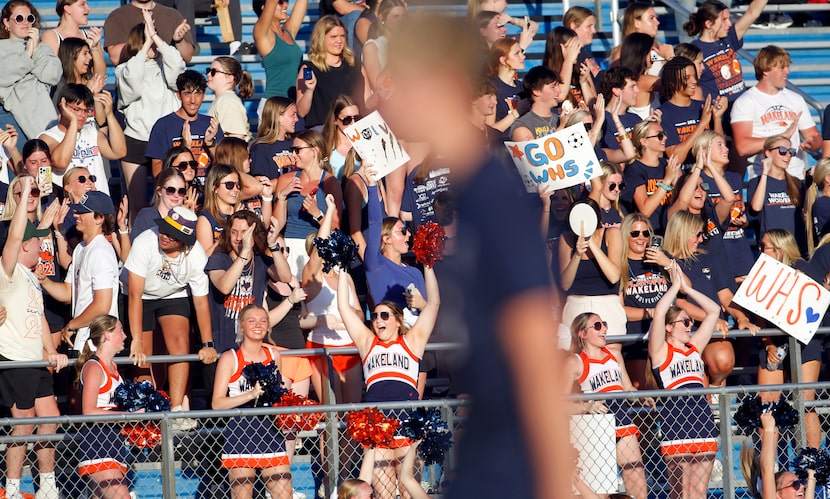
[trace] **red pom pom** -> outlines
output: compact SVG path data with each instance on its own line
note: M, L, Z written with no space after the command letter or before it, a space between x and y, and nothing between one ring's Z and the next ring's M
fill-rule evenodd
M122 429L121 434L126 437L130 445L138 447L142 449L150 449L155 447L161 442L161 432L159 426L154 423L148 423L146 424L136 424L127 426Z
M414 237L413 242L412 250L419 262L428 267L433 267L436 261L443 259L445 230L435 222L428 222L419 227Z
M367 408L359 411L354 411L346 414L345 418L347 422L347 431L350 436L357 441L364 447L376 448L374 447L388 448L393 446L395 432L401 423L397 420L386 416L380 412L375 408Z
M276 424L281 430L286 432L297 431L309 431L314 429L324 418L324 413L313 413L291 414L281 414L276 416ZM282 395L280 402L274 404L274 407L299 406L319 405L318 402L296 394L292 391L288 391Z

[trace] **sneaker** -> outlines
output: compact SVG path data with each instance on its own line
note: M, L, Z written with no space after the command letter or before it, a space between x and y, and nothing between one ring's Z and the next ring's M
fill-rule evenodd
M198 427L198 423L195 419L189 418L175 418L172 422L172 429L178 431L187 431L195 429ZM181 405L172 408L170 412L186 412L190 410L189 401L188 397L184 396Z
M723 466L722 461L716 458L713 462L713 467L712 472L710 476L710 481L715 482L719 482L723 480Z
M229 45L229 51L231 56L236 55L238 52L241 45L241 41L231 41Z
M776 15L773 15L770 20L769 25L771 29L784 29L789 27L793 25L793 18L787 14L780 14Z
M2 489L0 489L4 494L5 495L1 496L7 499L25 499L23 495L19 492L6 492Z

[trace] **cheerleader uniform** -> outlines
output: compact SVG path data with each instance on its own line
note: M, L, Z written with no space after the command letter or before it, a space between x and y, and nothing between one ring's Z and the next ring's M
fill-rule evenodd
M590 359L584 351L579 353L579 357L583 365L583 371L578 379L578 383L583 393L596 393L623 392L622 379L622 371L617 361L611 352L604 347L601 352L605 355L600 359ZM630 435L639 436L638 428L633 423L627 411L625 401L617 399L611 399L603 401L615 416L617 439Z
M121 434L120 425L110 424L91 424L84 427L80 432L81 438L78 469L79 475L84 476L103 471L114 469L120 469L122 473L126 474L127 468L124 462L124 440ZM123 383L115 365L111 364L109 369L97 356L93 356L83 367L81 373L81 379L83 379L83 371L90 362L97 362L100 367L105 374L105 378L98 390L98 395L96 403L97 408L109 410L117 408L112 400L115 389Z
M375 337L367 355L363 362L363 372L366 385L366 391L363 398L364 402L408 401L418 400L417 381L419 372L420 360L409 348L403 336L398 336L397 340L384 344ZM391 448L397 448L411 445L412 441L402 436L396 435ZM401 419L406 417L405 410L389 411L389 415Z
M688 396L678 397L667 397L660 410L663 438L661 445L661 453L665 456L699 453L715 453L718 448L718 432L710 407L703 395ZM667 343L668 350L667 358L661 365L653 369L659 388L667 390L681 388L703 388L704 364L698 351L693 345L687 343L685 352Z
M274 423L273 418L266 416L255 416L251 417L234 417L229 420L223 432L225 440L221 459L223 468L267 468L285 465L289 465L289 460L286 454L284 438ZM253 386L242 374L243 368L252 362L246 362L241 350L236 348L234 357L236 366L228 384L228 396L233 397L250 390ZM274 362L270 349L262 346L266 357L262 364L267 365ZM241 407L253 407L253 401L240 406Z

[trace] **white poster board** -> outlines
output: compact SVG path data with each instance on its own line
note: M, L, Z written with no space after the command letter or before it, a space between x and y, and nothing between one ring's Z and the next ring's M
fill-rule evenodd
M733 301L752 313L759 315L806 345L812 338L820 324L830 302L830 292L808 276L762 253L735 294Z
M572 446L578 451L579 455L577 466L580 470L580 479L592 490L598 494L610 494L618 492L618 471L616 453L615 418L613 414L586 414L571 416L570 421L570 438Z
M556 190L584 183L592 178L601 175L599 161L583 124L579 123L546 136L531 141L519 142L506 141L505 144L513 161L519 172L528 193L537 193L538 184L550 185Z
M389 126L378 112L375 111L344 129L345 134L352 144L356 152L362 159L364 164L371 164L377 172L376 178L379 179L408 162L410 158Z

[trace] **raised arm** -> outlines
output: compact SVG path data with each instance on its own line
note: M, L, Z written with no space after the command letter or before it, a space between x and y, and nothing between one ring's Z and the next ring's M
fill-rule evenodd
M774 417L771 411L766 411L761 413L760 417L762 429L761 440L761 447L759 463L759 474L761 479L762 489L762 499L775 499L777 495L777 489L775 477L776 458L778 438L778 430L776 426Z
M399 480L409 494L411 499L430 499L430 496L425 492L420 483L415 477L414 472L416 464L417 449L421 442L420 440L412 444L407 451L402 460Z
M23 242L26 226L28 221L27 216L27 210L18 207L13 216L8 231L7 239L2 254L2 264L5 275L9 277L13 276ZM21 195L20 199L28 199L32 189L33 177L27 176L22 178L21 187Z
M690 341L701 353L709 342L716 327L721 313L721 306L702 293L696 290L688 283L686 279L681 279L681 284L680 291L693 300L707 313L694 335L693 334ZM675 271L682 274L676 262L673 267L673 272Z
M426 306L421 310L416 322L412 327L407 335L407 342L416 355L420 357L423 353L434 328L440 306L440 296L438 283L433 267L424 266L424 274L427 296Z
M313 280L320 280L323 267L323 261L315 247L312 251L302 273L303 283L309 282ZM326 204L326 210L317 233L316 237L322 239L327 239L330 235L335 210L334 205L334 198L331 194L327 194L325 198Z
M654 310L654 314L649 333L648 353L653 365L660 365L665 359L668 351L666 341L666 314L674 302L681 288L681 284L683 280L682 273L677 262L674 262L670 270L671 274L671 285L664 295L655 306Z
M349 302L349 277L346 269L341 269L338 275L337 302L339 313L349 335L352 339L358 349L361 358L365 358L365 356L368 352L374 337L374 333L370 329L366 327L363 320Z
M727 223L731 215L731 211L736 201L736 196L731 185L728 182L722 173L716 168L710 168L710 173L716 184L719 192L721 196L721 200L715 206L715 210L720 224Z
M750 27L760 16L768 2L768 0L753 0L749 5L745 13L738 21L734 23L734 27L738 39L743 39L746 32Z
M216 369L212 399L212 409L221 410L234 408L255 400L264 393L258 381L251 389L233 397L227 395L228 386L233 370L235 351L225 351L221 356Z

